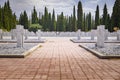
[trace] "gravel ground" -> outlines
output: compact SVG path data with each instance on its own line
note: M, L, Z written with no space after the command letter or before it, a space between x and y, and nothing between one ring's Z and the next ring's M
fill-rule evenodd
M90 48L95 50L96 51L97 51L105 55L119 55L120 57L120 44L105 44L105 46L106 47L102 48L95 47L95 44L85 44L86 46Z
M0 54L21 54L26 51L37 45L39 43L24 43L24 47L22 48L20 48L16 47L16 43L0 43Z

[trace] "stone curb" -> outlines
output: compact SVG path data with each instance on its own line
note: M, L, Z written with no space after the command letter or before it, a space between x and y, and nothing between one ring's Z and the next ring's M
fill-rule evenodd
M0 58L24 58L29 55L35 50L40 47L42 46L39 44L36 46L35 46L27 51L23 52L25 53L19 54L9 54L11 55L7 54L0 54Z
M74 43L96 43L98 41L92 40L80 40L74 39L70 39L70 41L72 41ZM105 41L105 43L120 43L120 41Z
M96 51L87 47L83 45L78 45L81 47L90 52L94 55L101 59L105 59L116 58L120 58L120 56L110 55L104 55L99 52Z
M25 40L24 43L45 43L47 41L45 40L39 40L41 41L37 40ZM0 43L16 43L18 41L14 40L9 40L11 41L5 40L0 40Z

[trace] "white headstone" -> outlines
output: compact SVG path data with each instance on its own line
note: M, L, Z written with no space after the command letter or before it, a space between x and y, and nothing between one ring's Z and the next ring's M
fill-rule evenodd
M24 29L25 33L24 31L25 40L29 39L28 38L28 30L26 29Z
M97 30L91 30L91 40L94 40L95 32Z
M101 26L97 26L97 41L96 46L101 48L104 47L105 34L105 26L103 25L99 25Z
M120 30L118 30L117 33L117 40L120 40Z
M38 30L37 32L38 40L41 40L41 30Z
M2 29L0 29L0 39L3 39L3 36Z
M77 33L78 37L77 35L78 39L79 41L80 39L80 37L81 31L82 30L78 29Z
M105 30L105 40L108 40L108 34L109 34L108 30Z
M23 26L19 25L17 25L16 28L16 35L17 43L17 47L21 47L22 49L24 41L23 40L24 29Z
M11 39L14 40L15 38L16 32L15 34L15 29L12 29L11 32Z

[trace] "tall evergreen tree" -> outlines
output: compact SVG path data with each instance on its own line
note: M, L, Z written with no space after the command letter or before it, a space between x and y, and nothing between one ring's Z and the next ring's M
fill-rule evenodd
M108 30L108 31L112 32L113 31L113 27L110 25L112 25L111 20L111 18L109 14L108 13L107 20L107 25L106 23Z
M55 12L53 8L52 18L51 27L51 31L56 31L56 27L55 18Z
M98 4L96 8L95 19L95 29L97 29L97 27L100 23L99 18L99 7Z
M91 30L91 13L89 11L88 18L88 31Z
M49 13L48 22L48 27L49 25L48 30L52 31L51 26L51 20L52 22L51 17L51 13Z
M2 9L0 5L0 28L1 30L3 26L2 23L3 25L2 20L2 15L3 17L2 13Z
M113 8L112 19L112 27L115 28L113 27L118 27L120 30L120 0L116 0Z
M76 16L75 9L75 5L73 8L73 26L72 31L77 31L76 20Z
M105 25L105 29L108 29L107 22L107 17L108 19L107 15L108 17L107 6L105 3L104 7L103 12L102 24Z
M84 14L83 25L83 31L85 31L86 23L85 24L86 20L86 17L84 12Z
M43 30L45 30L46 31L48 27L48 20L49 16L47 7L45 7L44 16L44 20L43 24L44 22L43 26Z
M11 31L9 30L14 29L12 28L16 26L13 26L17 24L14 22L14 18L15 18L13 13L12 15L12 10L10 6L9 0L6 2L5 3L2 9L2 29L6 30L7 31Z
M24 26L24 29L28 29L29 27L29 22L28 17L26 11L24 11L24 12L20 14L19 23L20 24Z
M38 23L37 10L36 12L35 5L32 12L32 24L34 24Z
M82 26L83 28L82 23L83 19L82 21L83 15L82 4L80 0L78 3L78 4L77 17L78 21L77 19L77 28L83 30Z

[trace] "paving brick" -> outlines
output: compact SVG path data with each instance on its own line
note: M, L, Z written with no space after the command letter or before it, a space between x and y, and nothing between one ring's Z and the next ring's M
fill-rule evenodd
M73 43L68 39L70 38L61 38L57 37L59 38L46 38L49 40L45 43L41 43L42 47L36 50L30 55L28 57L19 59L19 58L14 59L12 58L0 58L0 80L120 80L120 59L100 59L93 55L89 52L78 46L80 44L78 43Z

